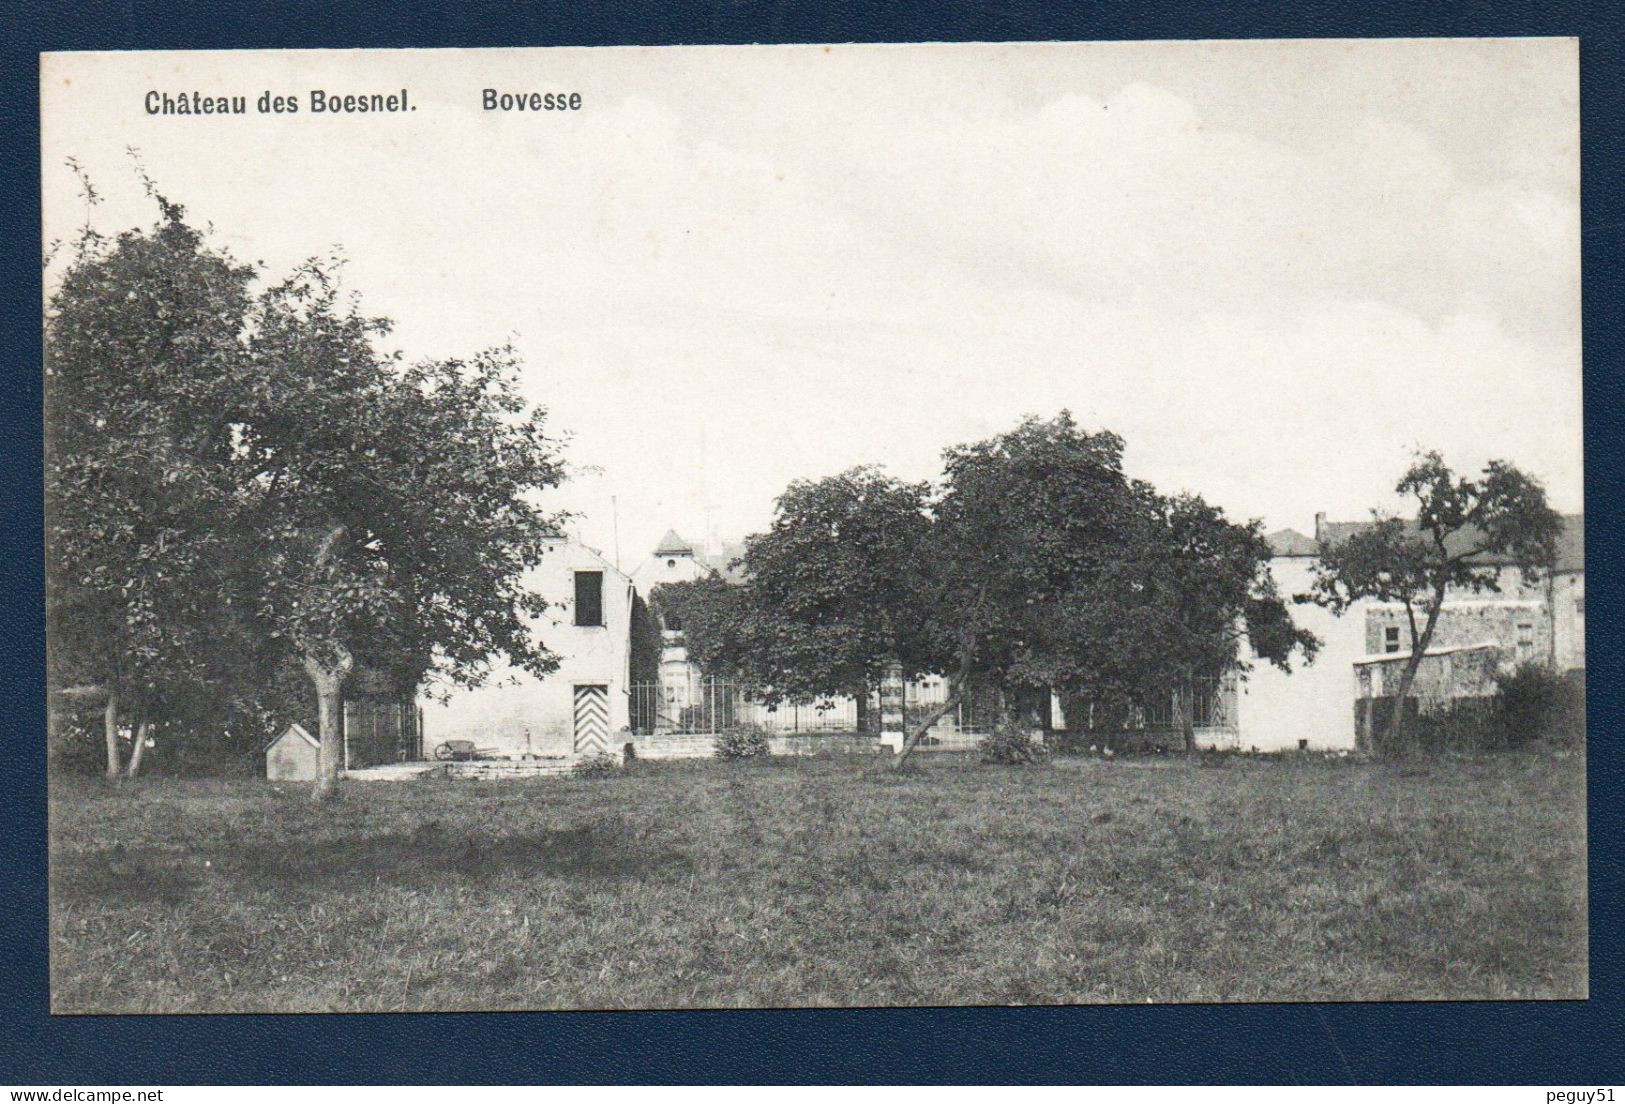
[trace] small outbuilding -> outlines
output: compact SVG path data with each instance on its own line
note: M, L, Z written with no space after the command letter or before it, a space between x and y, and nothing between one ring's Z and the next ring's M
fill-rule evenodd
M313 781L317 776L319 742L298 723L293 723L266 747L266 778L272 781Z

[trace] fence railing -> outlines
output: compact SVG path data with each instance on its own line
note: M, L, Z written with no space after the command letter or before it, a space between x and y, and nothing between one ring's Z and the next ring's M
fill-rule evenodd
M774 731L854 731L857 727L857 707L851 699L768 707L728 680L705 676L676 687L650 682L632 683L630 689L630 713L633 730L640 735L657 732L678 734L715 733L743 724L757 724Z
M776 733L880 733L878 696L873 694L863 710L853 696L769 705L753 697L748 690L724 678L702 677L672 686L653 682L637 682L630 685L630 713L633 730L639 734L661 733L690 734L718 732L741 724L754 724ZM988 703L973 699L960 702L933 725L931 732L986 732L997 712ZM912 728L945 701L946 688L939 679L906 683L904 699L905 723Z
M633 683L629 691L632 729L641 736L652 733L693 734L718 732L743 724L753 724L775 733L879 733L880 719L877 695L862 710L853 696L769 706L729 679L698 677L673 686L652 682ZM1140 701L1061 697L1061 715L1051 715L1057 729L1084 732L1177 730L1184 712L1179 690ZM1234 729L1236 725L1236 682L1232 676L1196 679L1191 697L1192 727L1199 729ZM931 726L930 734L986 734L998 716L997 702L989 695L969 695ZM907 682L904 695L904 720L910 730L947 700L948 687L940 677Z
M1184 695L1179 687L1165 693L1134 700L1118 697L1063 696L1064 730L1080 732L1120 732L1174 730L1181 728L1184 714ZM1235 729L1237 725L1237 684L1234 676L1198 677L1193 682L1190 703L1192 726L1197 729Z

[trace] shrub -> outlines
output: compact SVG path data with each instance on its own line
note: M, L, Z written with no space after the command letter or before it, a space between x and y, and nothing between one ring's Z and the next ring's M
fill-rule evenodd
M1508 746L1517 746L1539 738L1578 742L1584 738L1585 712L1583 678L1565 677L1537 663L1525 662L1511 671L1497 675L1496 718L1501 742Z
M1575 671L1562 676L1537 663L1525 663L1496 675L1496 692L1492 697L1460 698L1424 713L1415 709L1415 698L1408 705L1404 738L1399 748L1376 748L1386 757L1447 752L1479 752L1518 748L1537 740L1577 744L1584 740L1585 716L1583 674ZM1391 712L1391 698L1378 701L1389 706L1383 713Z
M603 777L618 773L622 765L619 757L607 752L601 752L579 759L572 767L572 774L582 777Z
M1011 765L1031 763L1041 760L1048 751L1042 743L1034 740L1031 732L1011 723L999 723L978 745L983 763Z
M764 757L772 754L766 730L762 726L754 724L740 724L719 735L714 744L714 756L723 759L740 759Z
M1400 749L1387 749L1390 757L1404 757L1392 753L1410 751L1422 753L1467 752L1490 750L1504 746L1506 741L1495 698L1470 697L1455 700L1442 707L1425 712L1418 712L1408 717Z

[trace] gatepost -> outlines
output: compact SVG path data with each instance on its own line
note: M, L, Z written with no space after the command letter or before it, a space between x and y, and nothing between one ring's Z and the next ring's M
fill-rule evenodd
M901 663L891 662L887 666L879 689L881 720L881 746L890 749L894 754L901 753L905 738L904 684Z

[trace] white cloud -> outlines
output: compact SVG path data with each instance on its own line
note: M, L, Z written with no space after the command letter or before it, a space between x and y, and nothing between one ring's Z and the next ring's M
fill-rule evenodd
M124 226L147 217L118 152L133 141L157 180L217 226L236 251L278 269L338 241L369 308L397 318L399 343L419 355L464 351L514 335L532 368L527 387L574 433L577 463L601 467L562 496L587 512L586 534L610 545L610 495L616 496L627 560L668 528L738 532L759 526L787 480L877 461L915 478L934 474L940 448L1061 407L1125 434L1136 472L1280 524L1306 525L1316 509L1356 515L1390 487L1413 444L1439 447L1464 466L1501 454L1541 472L1566 508L1580 500L1577 167L1566 133L1548 123L1572 113L1572 51L1548 42L1490 50L1468 43L1326 45L1253 43L907 49L627 51L394 55L184 55L185 86L213 81L265 87L412 82L420 113L394 120L150 121L131 112L154 63L135 54L71 59L73 86L46 89L47 227L59 236L81 217L54 165L78 155L112 198L103 219ZM574 118L517 118L477 110L479 86L530 87L544 70L556 86L585 88L590 107Z

